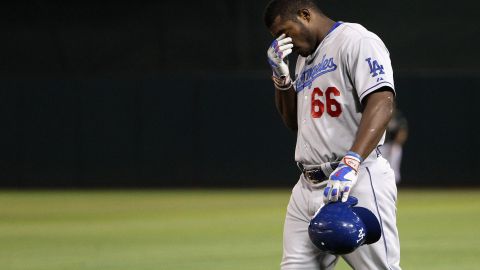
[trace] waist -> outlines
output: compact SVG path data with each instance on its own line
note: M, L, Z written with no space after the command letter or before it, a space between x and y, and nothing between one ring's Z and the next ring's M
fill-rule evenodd
M297 162L297 166L304 177L307 181L313 184L319 184L328 180L330 175L337 167L340 161L337 160L335 161L326 162L318 164L304 164L300 162ZM371 152L367 158L363 161L361 166L365 164L375 160L382 155L378 145L373 152Z
M341 153L333 152L328 154L320 155L319 153L311 152L306 156L303 152L300 156L296 151L295 156L295 162L300 163L307 169L317 167L321 164L325 163L330 162L340 161L343 157L347 150ZM377 157L382 155L379 148L382 146L378 145L372 151L364 160L362 164L367 163L371 161L376 161Z

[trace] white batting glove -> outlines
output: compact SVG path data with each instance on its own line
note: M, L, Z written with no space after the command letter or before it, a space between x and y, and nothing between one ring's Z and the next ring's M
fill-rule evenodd
M338 201L339 198L341 198L342 202L346 202L349 196L350 191L355 184L357 180L358 176L358 172L360 164L363 161L360 155L352 151L348 151L341 161L336 169L332 172L330 176L326 187L324 191L324 203L327 203L331 201Z
M287 63L284 60L288 55L292 53L293 44L292 43L292 39L284 34L275 39L272 43L267 52L268 61L272 68L273 72L272 78L278 89L287 90L292 84L289 72L289 68Z

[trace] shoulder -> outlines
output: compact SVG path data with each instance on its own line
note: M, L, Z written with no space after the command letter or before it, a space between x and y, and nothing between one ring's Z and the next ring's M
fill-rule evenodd
M358 47L361 43L370 42L376 43L385 46L383 42L378 35L370 31L363 26L359 24L355 23L343 23L341 30L342 30L339 34L339 36L342 40L342 42L344 49L350 49L356 47Z
M342 30L340 34L341 35L347 40L354 41L358 41L367 38L375 39L380 40L380 38L374 33L370 31L363 26L359 24L355 23L348 23L346 22L342 24Z

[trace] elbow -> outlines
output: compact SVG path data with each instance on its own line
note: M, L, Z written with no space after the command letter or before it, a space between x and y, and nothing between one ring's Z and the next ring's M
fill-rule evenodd
M388 98L385 99L384 108L385 114L388 119L389 122L393 117L396 105L393 94L386 97Z
M395 97L393 92L394 91L387 87L382 87L377 91L373 93L367 97L366 106L372 108L373 112L379 113L389 120L393 117L394 112L395 108Z
M375 116L374 115L382 119L386 122L390 121L393 116L395 108L395 100L393 92L388 88L380 88L379 90L367 96L365 103L365 112L370 115Z
M389 121L391 120L394 114L395 106L395 102L393 98L393 97L391 98L387 98L383 104L382 108L382 112L383 110L385 116L388 120Z

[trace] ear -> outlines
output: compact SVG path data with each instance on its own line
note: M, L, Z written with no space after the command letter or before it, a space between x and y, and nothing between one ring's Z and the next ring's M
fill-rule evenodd
M312 15L310 10L308 9L300 9L299 11L298 9L297 16L298 16L300 20L305 20L303 21L310 22L311 20L311 15Z

